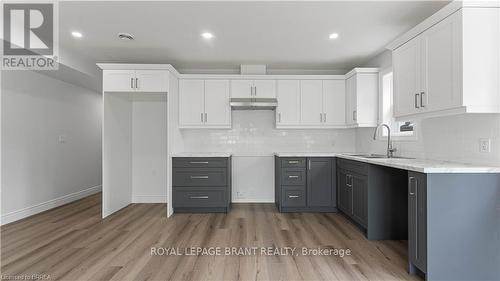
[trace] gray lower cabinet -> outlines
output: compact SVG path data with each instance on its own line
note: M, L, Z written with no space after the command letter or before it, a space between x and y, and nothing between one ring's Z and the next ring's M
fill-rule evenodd
M368 214L368 182L367 175L359 174L352 170L347 170L348 167L342 165L341 163L338 170L338 187L339 209L350 218L364 228L367 228Z
M427 200L426 189L426 175L421 173L409 172L408 175L408 252L410 267L410 272L414 272L414 266L424 273L427 271L427 208L426 204Z
M228 212L230 208L231 194L231 158L219 157L204 158L190 157L174 157L173 160L172 180L173 186L172 201L174 212Z
M333 158L327 157L318 157L310 158L302 157L296 158L275 156L275 192L276 204L280 212L303 212L307 211L328 212L332 212L336 211L336 175L335 170L336 164Z

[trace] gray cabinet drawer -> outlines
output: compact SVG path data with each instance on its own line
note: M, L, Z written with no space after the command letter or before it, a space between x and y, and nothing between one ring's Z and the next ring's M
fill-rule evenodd
M299 185L304 186L306 183L306 170L301 168L283 168L281 174L281 181L283 185Z
M283 186L282 189L283 194L282 195L282 202L281 202L283 207L305 207L306 205L306 196L305 187L291 186Z
M173 204L174 208L180 207L178 208L192 207L196 208L213 207L226 207L226 190L224 186L220 188L208 190L188 188L174 188L173 193L174 197Z
M361 175L367 175L368 173L368 164L361 162L345 159L338 159L337 162L339 168L346 170L352 173L357 173Z
M180 157L178 158L173 158L173 167L176 168L200 168L227 167L227 158L197 158L199 157L193 158Z
M227 186L227 168L195 168L197 169L189 168L174 168L173 173L173 186Z
M294 158L288 157L286 158L281 158L281 167L284 168L305 168L306 166L306 159L304 158Z

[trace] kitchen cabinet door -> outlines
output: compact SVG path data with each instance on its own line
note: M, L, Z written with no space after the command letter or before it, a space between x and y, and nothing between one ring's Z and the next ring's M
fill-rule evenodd
M324 158L308 158L307 183L307 207L328 207L333 205L333 195L332 172L332 164L330 158L322 157Z
M427 186L426 175L421 173L409 172L408 177L408 248L409 262L425 273L427 270L427 193Z
M276 98L276 81L274 80L254 80L254 97L257 98Z
M353 76L352 76L346 80L346 95L345 110L345 114L346 124L351 125L353 125L357 123L357 112L356 108L357 104L356 87L356 79L355 75Z
M319 126L322 125L323 99L322 80L301 80L301 125L315 125Z
M252 87L253 89L253 81L251 80L231 80L231 97L234 98L248 98L252 97L253 92Z
M342 170L341 171L339 168L337 177L338 181L338 186L337 184L338 192L338 206L341 211L350 216L351 212L351 199L350 180L350 176L346 171Z
M103 92L128 92L135 91L134 87L135 83L135 70L103 70Z
M459 107L461 103L460 76L459 62L460 44L458 32L460 29L458 15L452 15L429 29L422 35L422 54L423 58L422 63L422 87L419 99L420 107L423 110L435 111Z
M367 221L368 215L367 210L368 210L367 206L368 184L367 177L365 176L353 174L351 179L352 199L352 218L364 227L367 227Z
M395 117L402 116L416 113L420 111L420 95L421 89L420 85L421 71L421 42L420 37L416 37L397 49L393 51L394 84L394 91L393 95L394 113Z
M324 124L328 126L338 126L345 125L346 121L345 116L345 108L346 86L345 80L323 80L323 100Z
M231 110L229 102L230 98L229 81L227 80L205 80L205 99L204 97L205 105L205 126L211 127L226 128L231 128Z
M162 70L135 70L135 76L136 82L135 89L136 91L145 92L167 92L168 84L168 71Z
M296 80L278 80L277 84L278 96L278 106L276 112L276 124L278 128L281 125L300 125L300 81Z
M202 127L204 124L204 106L205 102L204 95L204 80L190 80L179 80L179 125L181 128L198 127Z

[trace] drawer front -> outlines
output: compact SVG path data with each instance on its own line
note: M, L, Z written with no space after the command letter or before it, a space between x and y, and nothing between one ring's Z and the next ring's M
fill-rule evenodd
M304 158L295 158L288 157L284 158L280 158L281 160L281 167L284 168L305 168L306 166L306 159Z
M345 159L338 159L337 162L339 168L355 173L363 175L367 175L368 173L368 164L361 162Z
M217 157L209 158L202 158L194 157L196 158L186 157L176 157L174 158L173 159L173 167L176 168L200 168L227 167L228 159L226 158L215 158Z
M173 173L173 186L227 186L227 168L195 168L197 169L189 168L174 168Z
M199 208L206 207L226 207L227 204L225 187L222 187L215 190L214 189L208 190L203 190L188 188L178 188L174 187L173 194L173 198L172 202L174 208L179 207L195 207Z
M306 196L305 187L301 188L302 187L292 186L282 186L282 206L285 207L305 207L306 205Z
M301 168L283 168L281 174L281 181L282 185L296 185L305 186L306 182L306 170Z

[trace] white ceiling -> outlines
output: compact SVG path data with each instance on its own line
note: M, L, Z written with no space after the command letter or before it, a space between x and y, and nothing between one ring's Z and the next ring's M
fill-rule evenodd
M241 63L267 64L268 68L305 70L346 69L359 66L383 50L386 44L447 4L447 1L393 1L381 2L377 1L361 2L357 1L329 2L162 2L121 2L93 2L60 2L60 46L96 62L161 63L171 63L179 70L198 69L237 69ZM136 40L128 42L117 39L118 32L132 33ZM216 37L209 41L200 37L200 32L211 31ZM70 35L73 30L81 31L84 38L76 39ZM335 40L327 39L331 32L337 32L340 36Z

